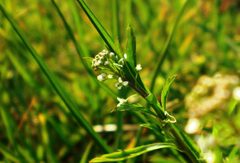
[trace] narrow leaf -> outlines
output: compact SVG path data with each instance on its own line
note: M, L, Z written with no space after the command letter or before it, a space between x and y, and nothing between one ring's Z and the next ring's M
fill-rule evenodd
M174 75L169 77L168 77L163 87L161 94L161 103L163 110L166 110L166 103L167 97L170 87L175 79L176 77L176 75Z
M127 59L126 59L133 68L135 68L136 64L136 39L133 31L131 27L132 26L129 26L127 31L128 33L127 49Z
M91 160L90 162L105 162L122 161L128 159L133 158L148 152L164 148L168 148L177 149L177 148L174 144L170 143L153 143L155 144L151 144L139 146L135 148L130 149L117 152L114 152L110 154L105 154L99 157L97 157Z
M6 131L8 138L12 145L15 141L14 136L14 132L16 128L14 121L9 111L10 110L8 110L5 108L0 106L0 112L3 123L6 129Z
M109 48L115 52L116 54L120 54L120 49L115 45L113 40L111 36L109 34L105 29L101 23L100 23L96 17L92 12L84 1L85 0L77 0L80 5L84 11L85 13L88 17L93 25Z

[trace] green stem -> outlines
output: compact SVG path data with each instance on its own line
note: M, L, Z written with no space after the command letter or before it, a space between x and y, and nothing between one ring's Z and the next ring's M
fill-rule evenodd
M167 127L168 127L170 132L174 137L177 145L179 149L183 151L186 155L188 160L186 161L190 161L194 163L204 162L202 161L201 160L200 155L195 145L191 139L187 137L187 135L178 127L175 124L171 123L167 123ZM155 103L150 103L151 107L154 109L157 114L159 118L159 119L163 121L167 119L167 117L164 113L160 106ZM147 100L148 102L150 101L148 100Z
M204 160L201 160L199 150L198 152L197 148L191 139L178 127L175 124L171 123L167 123L166 128L170 129L168 131L171 133L175 140L176 144L181 151L182 149L183 153L181 154L183 154L188 162L190 161L193 163L197 163L204 162ZM149 94L146 98L146 95L145 97L146 91L143 95L142 92L138 92L141 96L145 98L146 102L147 101L157 114L159 119L164 122L168 118L164 111L165 110L162 110L161 106L156 97L150 92L147 94Z

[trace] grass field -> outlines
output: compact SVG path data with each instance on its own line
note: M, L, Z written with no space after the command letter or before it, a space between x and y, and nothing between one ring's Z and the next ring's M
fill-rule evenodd
M122 162L131 163L135 162L172 163L184 162L233 163L240 163L240 19L240 3L236 0L209 0L205 1L189 0L181 0L177 1L169 0L121 0L102 1L86 0L70 0L66 1L52 0L33 1L29 0L0 0L0 9L0 162L17 162L21 163L44 162L52 163L63 162Z

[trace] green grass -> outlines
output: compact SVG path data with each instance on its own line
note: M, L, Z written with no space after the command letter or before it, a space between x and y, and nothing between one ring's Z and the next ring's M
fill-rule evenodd
M233 90L240 85L240 41L237 27L240 22L239 7L235 1L231 2L228 7L227 2L218 0L206 2L190 1L143 1L127 0L99 1L81 0L64 2L57 0L33 2L28 0L22 2L2 0L0 4L0 126L0 162L90 162L116 161L129 162L160 162L164 160L170 162L201 162L203 157L208 162L212 158L217 162L240 162L240 150L238 142L240 127L239 121L240 115L239 109L240 105L238 100L234 99ZM220 89L224 87L226 98L211 111L197 117L200 123L198 132L188 135L184 130L188 120L199 112L191 108L188 101L192 95L196 104L195 108L206 108L214 105L210 102L204 107L204 103L214 96L214 88L199 84L201 79L208 75L212 81L219 72L224 76L214 84ZM129 54L123 67L113 66L111 70L102 69L94 70L91 66L91 61L102 49L108 49L116 54L119 58L124 57L124 53ZM114 79L99 82L96 77L104 72L120 76L123 81L128 81L128 86L119 90L113 85L118 81ZM97 131L96 126L103 126L109 124L114 125L114 131ZM117 97L128 98L129 102L117 107L118 102ZM201 94L194 95L195 87L200 85L206 91ZM142 70L138 72L135 68L137 64L142 64ZM232 83L225 87L226 82ZM236 80L229 76L235 76ZM200 107L197 102L202 103Z

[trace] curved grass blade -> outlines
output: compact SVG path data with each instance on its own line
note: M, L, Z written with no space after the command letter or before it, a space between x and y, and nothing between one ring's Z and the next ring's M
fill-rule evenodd
M91 126L86 120L81 113L75 101L68 94L57 79L54 74L50 71L45 63L35 50L24 36L14 21L8 14L5 10L1 4L0 6L0 10L9 22L28 50L40 68L46 78L47 78L51 85L60 97L61 99L70 111L72 115L76 118L77 122L83 126L83 127L88 133L105 152L110 152L110 149L97 133L93 130Z
M115 45L113 40L112 38L102 25L98 20L96 17L89 8L86 3L82 0L77 0L80 5L92 23L104 41L111 50L117 54L120 54L121 52L118 46Z
M91 163L100 162L106 162L121 161L132 158L136 157L145 153L160 149L165 148L177 149L177 147L172 143L154 143L152 144L151 144L139 146L135 148L130 149L117 152L115 152L108 154L103 155L95 158L90 161Z
M185 9L186 9L188 4L189 4L190 0L187 0L184 4L182 8L181 9L180 13L179 13L175 22L172 30L168 37L166 42L165 43L158 59L156 71L155 69L154 73L153 78L152 78L150 87L150 91L153 92L155 85L157 77L161 69L163 63L167 55L168 50L171 43L174 35L176 32L176 30L181 18L184 13Z
M174 75L169 77L168 77L163 87L161 94L161 104L164 111L166 110L166 105L167 97L170 87L175 79L176 77L176 75Z

